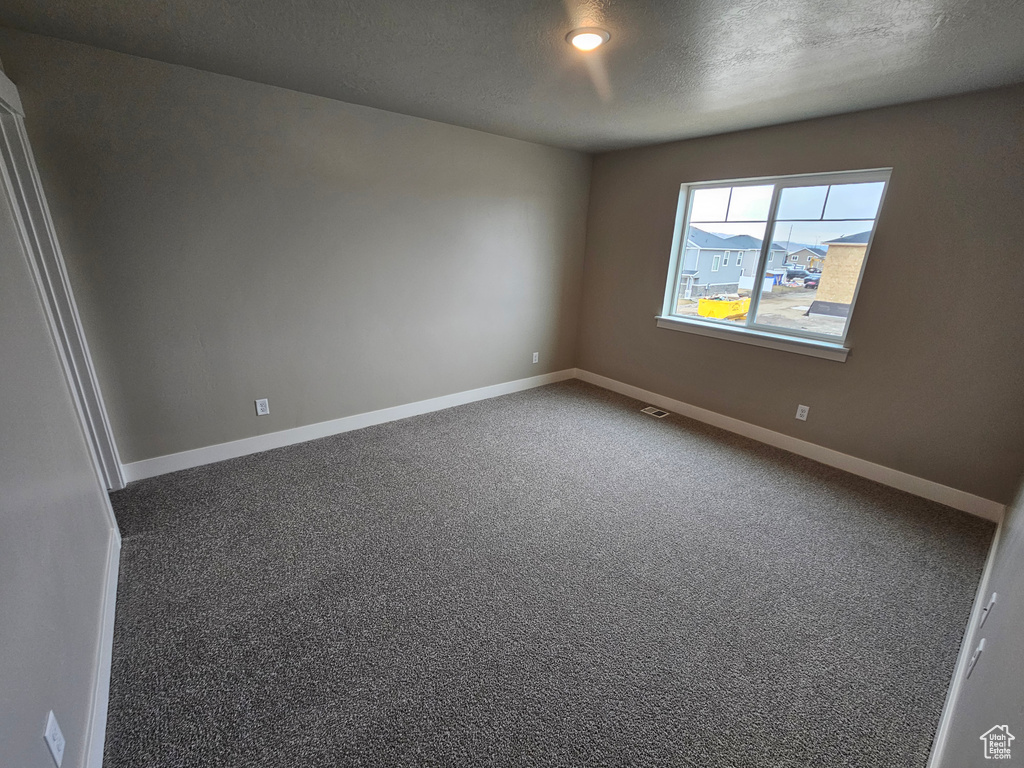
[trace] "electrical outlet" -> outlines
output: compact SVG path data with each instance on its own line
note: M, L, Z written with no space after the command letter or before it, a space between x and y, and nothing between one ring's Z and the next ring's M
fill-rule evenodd
M539 354L538 352L534 352L532 358L532 362L535 364L539 362Z
M798 405L798 407L795 418L799 420L806 421L808 417L809 411L809 406L803 405Z
M58 723L52 710L51 710L48 715L44 732L44 738L48 746L56 765L60 768L62 762L65 746L65 741Z
M969 678L982 655L985 649L986 639L982 638L980 641L968 663L965 676L965 679Z
M269 415L269 406L268 399L259 399L255 401L256 410L257 416Z
M981 629L984 625L996 604L997 602L997 593L993 592L989 602L982 612L978 628Z

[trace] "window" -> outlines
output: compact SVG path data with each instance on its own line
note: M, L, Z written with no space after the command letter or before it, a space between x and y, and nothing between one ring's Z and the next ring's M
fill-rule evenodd
M724 267L729 267L730 253L732 252L725 251L723 258L722 265Z
M845 342L877 218L892 169L687 184L681 187L674 250L660 326L845 360ZM740 280L738 292L687 299L681 290L681 274L698 272L697 282L709 283L699 275L699 264L686 264L680 243L739 237L752 244L750 270ZM817 287L785 285L784 269L770 269L778 253L783 267L798 264L802 260L789 254L814 248L825 255ZM716 255L709 270L718 272L720 265ZM729 251L721 263L727 267Z
M743 255L742 253L738 253L736 259L736 266L741 268L742 264Z
M719 271L721 256L716 254L713 257L711 269L712 272L716 272Z

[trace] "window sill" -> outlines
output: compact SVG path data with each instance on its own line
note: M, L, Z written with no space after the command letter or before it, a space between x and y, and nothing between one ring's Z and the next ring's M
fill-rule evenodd
M841 362L845 362L850 350L839 344L807 339L803 339L746 328L735 328L665 316L657 316L657 327L721 339Z

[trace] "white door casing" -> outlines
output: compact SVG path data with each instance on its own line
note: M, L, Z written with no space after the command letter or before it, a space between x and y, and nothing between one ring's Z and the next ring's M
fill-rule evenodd
M59 245L24 125L24 112L16 87L4 74L0 72L0 153L3 169L3 181L13 205L16 223L47 313L51 328L101 481L108 490L119 490L125 486L122 467Z

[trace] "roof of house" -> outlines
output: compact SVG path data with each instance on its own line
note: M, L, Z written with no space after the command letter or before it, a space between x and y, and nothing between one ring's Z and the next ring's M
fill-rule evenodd
M692 246L703 249L724 249L737 248L737 246L729 243L727 239L695 227L689 226L688 241Z
M743 250L760 250L762 243L760 239L745 234L726 236L711 233L691 225L689 229L688 245L702 249ZM786 251L785 247L773 241L770 248L774 251Z
M762 241L749 235L742 234L728 237L725 241L729 243L729 247L744 250L761 249Z
M871 233L870 230L863 232L827 241L826 244L867 244Z
M692 246L704 249L745 250L760 250L762 244L761 240L752 236L743 234L737 235L722 235L706 231L694 226L690 226L688 241ZM783 246L773 242L771 250L786 250Z
M826 254L827 249L819 246L804 246L794 251L789 252L793 254L799 253L803 251L808 251L822 257Z

